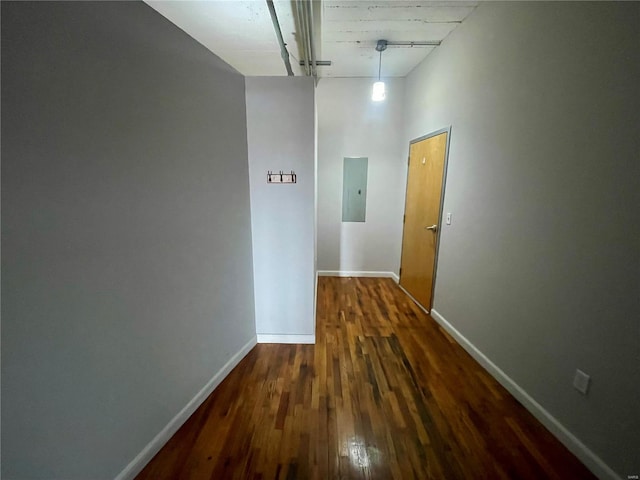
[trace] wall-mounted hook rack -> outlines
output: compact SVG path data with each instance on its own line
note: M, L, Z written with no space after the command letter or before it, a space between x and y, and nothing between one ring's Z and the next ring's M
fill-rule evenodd
M293 170L289 173L283 173L283 171L279 171L279 173L273 173L272 171L268 171L267 176L267 183L277 183L281 184L286 183L292 184L293 183L297 183L297 176Z

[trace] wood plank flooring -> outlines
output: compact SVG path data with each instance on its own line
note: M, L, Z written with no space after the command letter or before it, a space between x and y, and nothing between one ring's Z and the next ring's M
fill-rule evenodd
M389 279L323 277L319 278L316 345L257 345L221 384L136 478L140 479L558 479L594 479L587 469L462 349L435 321L425 314Z

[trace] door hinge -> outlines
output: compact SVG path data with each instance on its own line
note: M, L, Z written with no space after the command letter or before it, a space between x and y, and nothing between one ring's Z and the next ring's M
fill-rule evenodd
M406 215L407 214L403 215L403 225L406 221Z
M401 276L402 268L400 268L399 271L399 276Z
M409 154L408 159L408 163L410 163L410 158L411 158Z

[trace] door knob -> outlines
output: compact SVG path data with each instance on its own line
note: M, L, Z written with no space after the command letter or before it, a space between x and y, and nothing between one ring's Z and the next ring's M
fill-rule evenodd
M436 232L437 228L437 225L433 224L435 225L430 226L426 226L424 227L426 230L430 230L434 232Z

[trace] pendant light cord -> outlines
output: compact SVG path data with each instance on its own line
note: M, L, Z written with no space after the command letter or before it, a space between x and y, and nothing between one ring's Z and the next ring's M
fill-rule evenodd
M382 54L382 50L380 50L379 55L380 53L379 60L379 70L378 81L380 81L381 71L381 62Z

